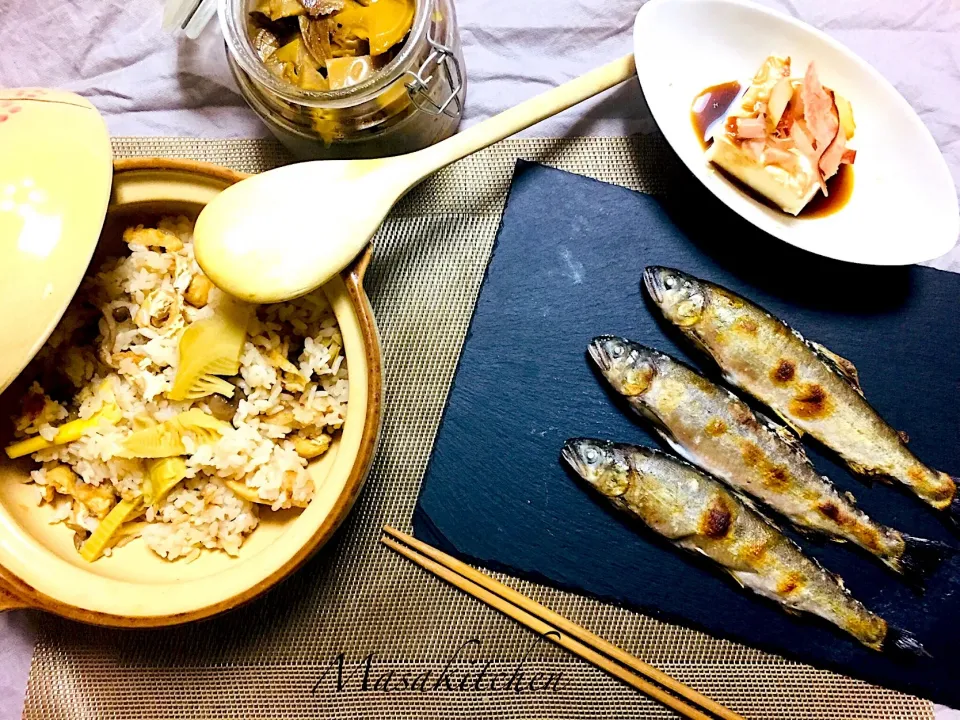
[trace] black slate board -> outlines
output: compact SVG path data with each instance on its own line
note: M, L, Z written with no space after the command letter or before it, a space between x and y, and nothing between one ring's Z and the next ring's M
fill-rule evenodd
M801 540L801 546L843 577L856 596L889 621L915 632L935 658L902 663L868 650L826 624L787 615L774 605L743 591L698 559L670 548L648 532L637 532L579 485L561 465L557 454L568 436L593 436L657 446L648 428L616 407L584 355L587 342L597 334L620 334L661 349L714 374L711 367L661 322L639 288L641 270L648 264L671 265L726 286L750 298L857 365L868 398L895 427L909 432L915 452L934 467L960 475L960 320L960 276L925 268L875 268L842 264L804 253L753 230L705 193L692 189L674 209L647 195L534 164L519 164L414 516L415 535L454 554L490 567L630 606L662 618L861 679L960 707L960 683L956 682L960 642L960 557L939 571L921 597L875 560L848 547ZM938 518L917 500L881 483L867 487L814 447L811 459L843 489L853 490L863 508L879 520L916 535L957 542Z

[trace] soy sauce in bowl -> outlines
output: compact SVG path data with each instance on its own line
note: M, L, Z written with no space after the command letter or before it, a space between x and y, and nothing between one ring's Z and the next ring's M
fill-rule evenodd
M705 135L712 124L726 115L743 87L739 81L734 80L707 87L697 95L692 104L690 113L692 127L704 150L712 144L712 138L706 140ZM852 165L842 164L836 174L827 180L828 196L820 192L799 212L798 218L817 218L831 215L844 207L851 198L854 185L854 170ZM783 211L763 196L719 168L717 170L743 192L759 202L779 212Z
M724 116L741 90L741 85L738 81L734 80L705 88L695 99L691 108L691 119L693 127L704 149L708 148L712 141L704 139L707 129L717 120Z

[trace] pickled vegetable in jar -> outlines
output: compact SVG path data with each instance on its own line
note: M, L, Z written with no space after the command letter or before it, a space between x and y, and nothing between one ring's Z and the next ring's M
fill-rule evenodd
M371 157L398 154L421 148L452 135L459 123L465 91L462 56L454 11L449 0L221 0L221 17L231 68L248 104L287 147L298 157Z
M359 84L394 58L412 28L416 0L307 0L258 0L250 14L249 33L258 55L266 67L278 77L307 90L323 90L340 89Z

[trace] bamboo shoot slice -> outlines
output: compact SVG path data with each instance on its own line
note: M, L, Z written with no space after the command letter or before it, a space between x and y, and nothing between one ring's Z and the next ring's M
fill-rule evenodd
M141 458L161 458L177 456L185 453L186 449L182 440L180 427L171 420L133 433L124 440L123 444L126 456Z
M371 55L375 56L383 54L403 39L411 29L415 12L415 0L378 0L368 5L364 5L354 0L347 0L344 9L330 16L347 34L368 40Z
M5 448L6 453L11 460L48 448L72 442L95 430L103 420L113 425L121 420L122 414L118 406L113 403L107 403L96 413L89 418L70 421L59 427L56 435L51 442L40 436L33 437L13 443Z
M96 529L81 547L80 554L83 559L91 563L99 558L118 532L123 524L138 514L143 506L142 499L138 498L134 500L121 500L100 523Z
M239 373L240 357L246 339L247 329L254 307L233 299L225 299L217 309L214 315L194 322L184 331L179 344L179 367L169 397L174 400L195 400L216 392L231 397L234 391L232 384L214 376L231 376Z
M260 498L256 490L249 487L243 483L235 480L225 480L224 483L233 493L243 500L251 503L268 504L268 502Z
M167 458L185 454L187 449L182 440L185 433L192 433L197 443L203 444L214 442L232 427L229 423L215 418L198 408L191 408L166 421L155 426L138 431L127 437L123 444L128 456L143 458Z
M218 419L198 408L192 408L176 416L174 420L183 431L192 433L199 444L213 442L227 431L232 429L232 424Z
M157 505L164 501L168 494L187 476L187 466L184 457L169 457L151 461L148 465L147 483L145 484L143 499L146 505Z

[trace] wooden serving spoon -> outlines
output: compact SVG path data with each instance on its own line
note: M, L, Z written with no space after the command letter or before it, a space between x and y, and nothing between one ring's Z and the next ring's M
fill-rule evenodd
M410 154L379 159L315 161L289 165L251 177L225 189L201 211L195 227L195 258L208 277L223 290L249 302L266 303L291 299L317 288L346 267L372 237L394 204L408 191L435 171L635 76L634 56L630 54L544 93L430 147Z

